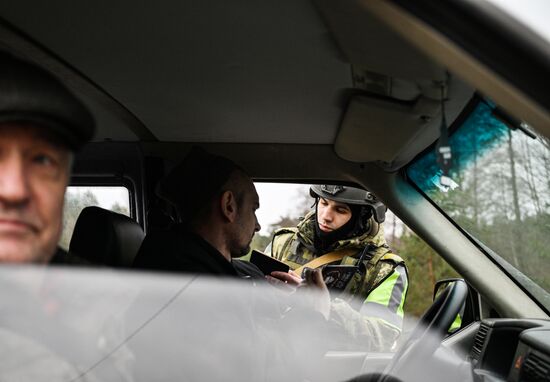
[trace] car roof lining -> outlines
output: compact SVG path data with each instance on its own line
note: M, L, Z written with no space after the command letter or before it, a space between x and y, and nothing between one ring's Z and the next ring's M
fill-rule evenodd
M229 6L217 0L200 3L174 2L160 12L152 5L121 1L107 9L60 0L29 7L28 0L0 4L1 17L20 28L20 33L0 31L0 42L42 64L64 79L86 100L99 121L96 141L109 140L120 141L225 142L289 144L337 144L335 151L345 159L363 162L376 160L390 170L399 168L437 138L438 125L436 118L420 127L410 123L395 123L391 138L385 139L387 152L382 152L376 140L368 139L362 149L345 149L346 143L376 135L395 110L376 109L379 123L362 123L358 132L349 133L345 122L369 117L360 113L354 114L357 93L351 69L364 68L421 88L420 95L433 98L433 89L426 89L426 84L446 78L446 70L381 22L369 15L358 1L319 0L314 3L267 0L254 7L239 3ZM449 98L449 108L459 110L467 102L467 97ZM434 105L430 114L435 115L439 111ZM233 37L225 32L231 28ZM14 45L14 35L20 40ZM106 27L97 28L98 22ZM407 115L410 122L415 116Z
M82 73L28 36L15 28L0 17L0 48L6 50L19 57L37 63L57 77L88 106L95 118L97 130L95 136L113 140L156 140L154 136L146 126L122 105Z
M444 67L434 61L411 44L398 33L389 27L381 20L366 12L359 1L351 0L314 0L346 61L355 64L365 65L372 71L397 78L415 80L445 81L447 75Z
M88 6L63 0L29 6L28 0L0 4L0 12L6 21L0 28L0 44L42 64L66 81L91 107L99 123L96 140L135 141L233 142L287 144L334 144L337 154L347 160L362 162L374 161L388 171L397 170L438 138L438 109L432 101L435 93L426 84L441 81L446 75L445 65L455 70L508 110L550 134L549 114L421 22L410 17L388 2L317 0L314 5L307 2L288 2L279 7L280 1L266 0L261 9L234 4L230 7L217 0L196 4L177 2L170 5L167 19L152 5L138 5L123 1L110 8L93 7L86 18L80 18ZM361 107L364 94L356 90L353 69L363 68L419 86L417 105L433 104L428 113L429 123L414 123L419 116L414 107L399 120L394 119L395 108L402 108L394 101L385 105L397 105L387 110L374 104ZM462 90L457 98L451 93L456 86L448 84L446 105L449 125L473 92L455 76L450 77ZM391 136L386 136L383 145L375 138L389 121L393 121ZM224 32L230 28L239 38L228 37ZM243 17L257 12L261 15L257 20ZM96 28L100 20L107 28ZM148 92L143 92L143 82L147 84ZM8 26L17 24L19 32ZM145 30L142 25L156 25ZM297 19L287 20L290 13ZM442 65L427 57L435 57Z
M314 7L308 2L266 0L258 4L230 4L216 0L200 2L173 2L163 5L161 13L157 4L121 1L106 7L56 0L49 4L34 4L24 1L0 5L2 17L62 60L69 63L93 83L100 83L105 93L124 106L161 141L213 142L332 143L341 117L341 91L351 86L349 65L341 59L340 53ZM127 127L123 125L100 131L96 140L111 139L110 133Z

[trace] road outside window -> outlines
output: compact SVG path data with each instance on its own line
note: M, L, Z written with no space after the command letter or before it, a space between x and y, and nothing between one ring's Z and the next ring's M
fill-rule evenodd
M130 217L130 197L128 189L122 186L69 186L65 196L65 201L63 221L63 229L59 245L67 251L76 221L82 209L88 206L98 206Z

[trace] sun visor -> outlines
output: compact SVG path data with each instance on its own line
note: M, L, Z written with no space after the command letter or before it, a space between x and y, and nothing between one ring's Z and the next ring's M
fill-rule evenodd
M440 115L440 105L438 101L422 97L413 102L401 102L364 96L356 96L351 99L345 114L339 131L335 141L335 151L341 158L355 162L380 162L386 168L391 167L395 160L403 150L407 149L411 144L415 144L416 138L422 134L425 130L434 128Z

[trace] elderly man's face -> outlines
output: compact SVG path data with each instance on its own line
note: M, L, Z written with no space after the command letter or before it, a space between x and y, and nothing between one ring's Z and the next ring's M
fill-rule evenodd
M12 123L0 124L0 262L29 262L46 263L55 252L62 226L62 217L64 194L70 175L71 154L69 150L54 143L40 134L41 129L28 124Z

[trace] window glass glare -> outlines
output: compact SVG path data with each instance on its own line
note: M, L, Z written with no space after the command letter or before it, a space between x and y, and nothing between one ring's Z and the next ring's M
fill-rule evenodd
M130 216L130 197L128 189L122 186L69 186L66 191L63 218L63 229L59 245L67 251L76 221L83 208L90 206L96 206L111 210L118 213Z

